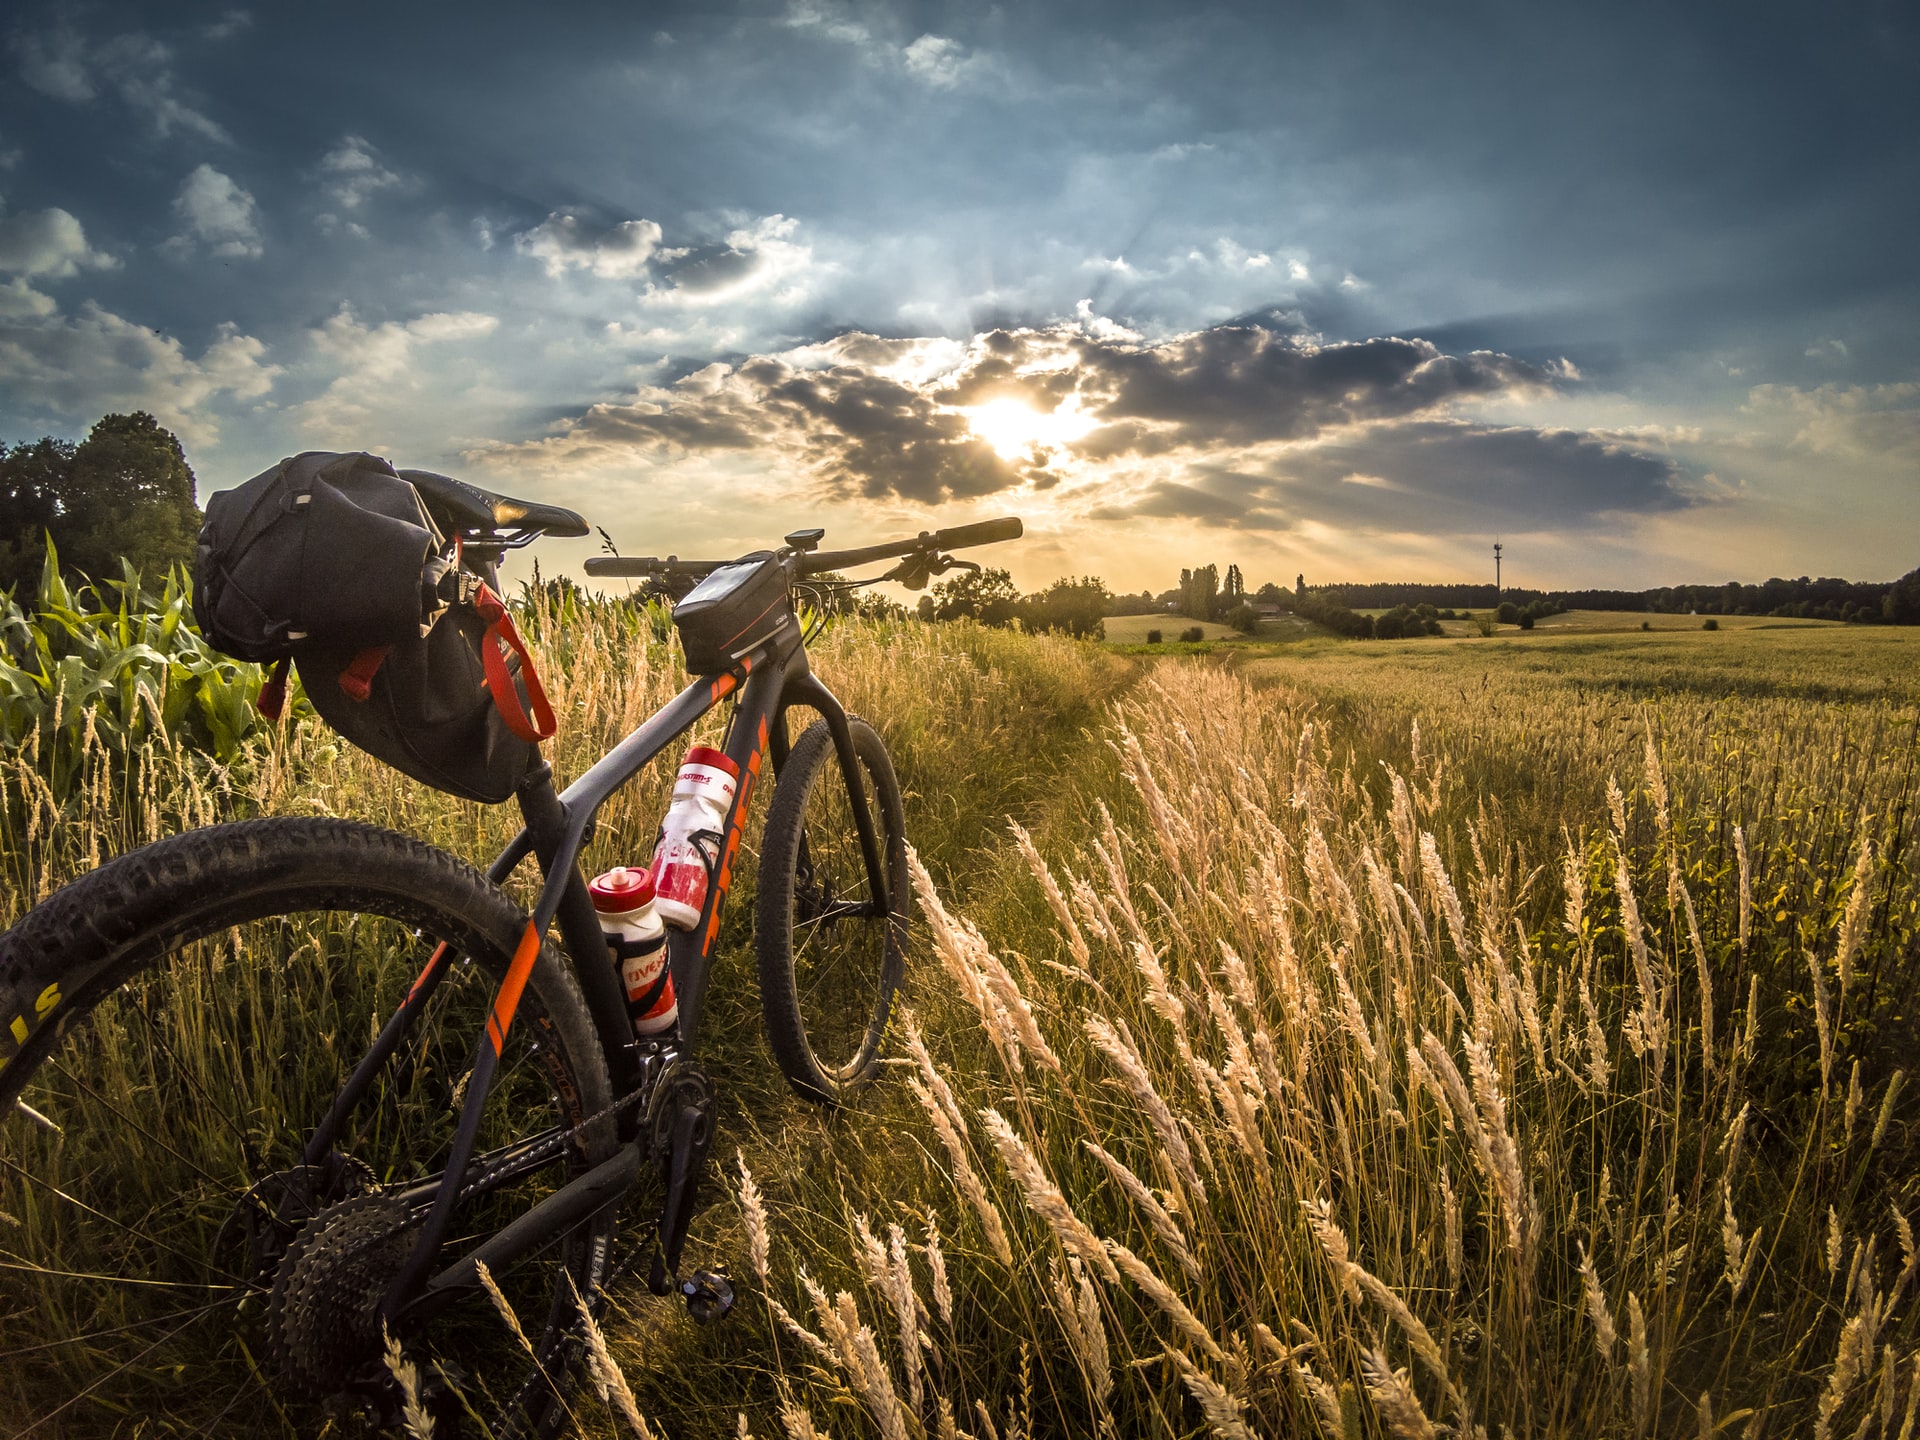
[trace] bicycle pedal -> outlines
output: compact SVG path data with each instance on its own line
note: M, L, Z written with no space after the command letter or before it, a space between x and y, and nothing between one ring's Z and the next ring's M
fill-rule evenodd
M710 1324L724 1317L733 1307L735 1298L733 1290L728 1281L723 1277L703 1269L697 1271L679 1286L692 1319L702 1325Z

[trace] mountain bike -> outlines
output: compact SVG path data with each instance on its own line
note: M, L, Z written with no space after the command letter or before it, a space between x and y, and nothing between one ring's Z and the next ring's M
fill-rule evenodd
M0 939L0 1429L14 1435L292 1433L399 1423L407 1376L442 1434L549 1435L565 1426L590 1314L619 1275L642 1269L654 1294L680 1293L696 1321L718 1317L732 1301L724 1276L681 1273L683 1248L714 1126L715 1091L697 1056L722 914L763 767L774 780L759 856L753 931L766 1033L779 1068L803 1097L833 1105L875 1075L906 959L910 899L901 790L879 734L843 708L808 665L807 595L890 578L914 587L958 564L949 551L1018 537L1013 518L831 553L815 528L735 562L603 557L586 562L590 576L639 577L673 598L747 568L774 594L746 645L694 681L561 791L542 760L515 791L524 826L484 873L420 839L331 817L264 818L187 831L113 859L42 901ZM680 1009L667 1033L639 1038L578 861L607 798L724 701L732 703L722 748L740 774L698 925L669 932L668 963ZM501 555L544 534L587 534L580 516L411 471L436 513L455 515L466 564L494 583ZM541 876L530 913L501 887L530 858ZM648 1223L616 1233L623 1200L646 1194ZM849 582L838 573L891 560L886 574Z

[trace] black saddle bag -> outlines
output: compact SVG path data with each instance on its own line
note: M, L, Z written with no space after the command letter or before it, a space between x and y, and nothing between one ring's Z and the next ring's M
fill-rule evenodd
M287 459L234 489L210 496L196 549L194 610L202 634L217 648L237 658L261 662L284 659L299 642L379 644L418 638L446 603L437 590L449 567L443 539L412 484L399 476L385 459L364 453L307 452Z
M442 537L412 484L383 459L367 454L307 452L210 499L196 554L195 615L208 642L240 659L280 662L257 701L262 712L276 719L284 703L287 664L294 663L313 708L350 742L413 778L463 798L490 803L505 801L538 760L538 742L554 733L554 720L530 658L501 600Z

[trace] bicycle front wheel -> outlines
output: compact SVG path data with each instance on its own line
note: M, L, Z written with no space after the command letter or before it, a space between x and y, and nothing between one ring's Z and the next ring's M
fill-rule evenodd
M398 834L331 819L278 819L214 827L164 840L102 866L39 905L0 939L0 1407L20 1435L118 1435L138 1415L149 1434L302 1436L379 1428L398 1419L396 1389L376 1309L411 1246L451 1144L478 1039L527 918L507 895L457 858ZM444 1256L449 1259L615 1151L606 1062L575 980L550 945L541 948L510 1030ZM611 1215L584 1224L495 1276L537 1360L479 1291L397 1339L443 1435L480 1425L493 1434L546 1434L564 1418L577 1303L607 1277ZM303 1151L350 1070L443 944L442 974L406 1038L318 1164Z
M877 896L869 879L849 791L826 720L815 721L797 740L779 773L762 843L756 902L755 938L767 1035L777 1062L796 1091L815 1102L834 1103L877 1073L882 1042L904 971L910 897L902 796L889 756L878 734L862 720L848 718L868 812L879 847L888 895Z

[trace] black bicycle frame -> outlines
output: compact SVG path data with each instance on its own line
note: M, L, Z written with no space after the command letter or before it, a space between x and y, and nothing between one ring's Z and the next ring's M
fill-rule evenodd
M517 791L525 826L488 869L494 883L503 882L530 854L537 858L545 879L477 1046L454 1139L411 1254L389 1288L382 1312L390 1317L423 1318L476 1282L478 1263L496 1270L615 1202L637 1177L648 1157L636 1113L670 1063L690 1058L697 1039L723 911L760 772L770 761L777 775L787 755L786 709L796 703L816 710L827 720L849 793L869 881L883 916L894 904L845 710L810 670L797 622L740 660L735 670L694 681L557 795L548 766L541 765ZM482 1114L518 1004L548 928L557 921L607 1059L619 1107L620 1147L610 1159L570 1181L441 1272L432 1273L452 1217L468 1183ZM735 701L723 748L740 773L717 869L698 925L669 932L668 959L679 1011L671 1034L638 1041L578 860L606 800L730 695ZM333 1146L341 1121L361 1102L456 959L442 942L343 1087L305 1149L306 1164L319 1164ZM677 1264L677 1237L670 1243L669 1268Z

